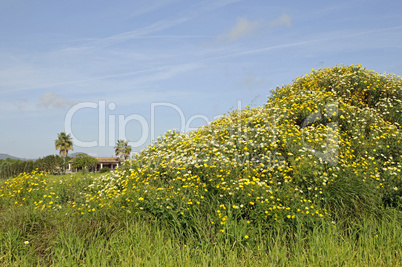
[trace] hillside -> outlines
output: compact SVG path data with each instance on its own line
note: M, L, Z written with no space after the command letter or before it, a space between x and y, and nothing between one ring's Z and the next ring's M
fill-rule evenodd
M42 171L24 172L17 176L0 182L0 259L0 264L21 266L62 264L67 265L119 265L123 262L139 261L144 258L157 259L152 265L161 265L159 259L177 257L177 265L185 259L194 257L194 262L183 266L203 265L220 266L244 265L267 266L337 266L341 261L353 266L402 266L400 251L402 236L402 132L401 124L402 98L402 79L393 75L379 74L357 65L321 69L296 79L293 83L276 89L263 107L234 110L198 130L186 133L168 132L116 170L104 174L80 173L72 175L51 175ZM211 265L210 260L221 259Z
M74 153L69 153L68 156L72 158L76 157L78 155L88 155L88 154L81 152L76 152Z
M209 215L212 221L219 221L224 224L230 210L239 216L267 226L276 221L291 223L292 219L314 221L323 218L352 218L375 214L381 207L401 205L402 149L402 81L400 77L375 73L358 65L321 69L294 80L292 84L276 89L264 107L236 110L195 131L187 133L169 132L140 153L126 165L126 169L113 177L104 177L94 181L91 187L96 192L87 199L111 202L115 201L132 210L144 210L158 217L178 218L183 217L187 224L196 211L202 211Z
M7 158L19 160L26 160L26 159L15 157L8 154L6 154L0 153L0 160L6 160Z
M21 158L9 155L9 154L0 153L0 160L4 160L8 158L12 159L21 160L26 160L28 159L22 158ZM71 153L67 156L72 157L74 157L80 154L88 155L86 153L80 152L74 152L76 153Z

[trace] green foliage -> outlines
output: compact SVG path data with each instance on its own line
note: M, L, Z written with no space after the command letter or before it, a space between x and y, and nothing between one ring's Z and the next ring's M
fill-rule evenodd
M64 159L57 155L50 155L43 158L40 158L34 161L30 160L29 161L15 160L8 159L2 162L0 160L0 178L7 178L19 175L21 173L29 173L35 170L48 172L53 174L60 173L65 166Z
M18 160L4 164L0 172L0 178L7 178L12 177L24 172L29 173L36 169L35 162L31 160L26 161Z
M59 139L55 140L55 148L60 151L60 156L63 157L64 161L64 172L67 163L66 159L68 156L68 152L69 150L73 150L73 142L71 138L70 134L66 134L65 132L62 132L58 134L58 138Z
M108 167L104 167L98 171L101 173L106 173L111 171L112 170Z
M65 157L68 155L68 151L71 150L73 150L73 142L71 139L71 138L70 134L67 134L63 132L62 132L58 134L58 138L59 139L55 140L55 148L60 151L60 155L63 157Z
M4 160L2 159L0 159L0 171L6 167L14 163L19 162L22 160L8 158Z
M98 164L98 160L97 159L87 155L81 154L80 154L73 158L73 160L72 165L73 169L83 169L87 170L93 168Z
M272 266L336 266L340 263L349 266L402 266L401 251L402 229L400 213L390 213L390 217L383 221L367 220L357 222L347 227L329 222L317 225L308 230L299 227L294 231L284 228L278 228L263 235L259 234L246 238L239 228L239 235L235 241L226 235L215 235L213 241L209 239L199 239L192 235L185 236L165 222L146 215L124 213L115 211L100 212L81 216L67 216L63 213L50 210L35 212L25 207L0 213L0 264L6 266L120 266L138 265L151 266ZM79 185L74 184L74 188L78 191ZM206 228L205 235L211 230Z
M50 173L60 173L63 168L64 167L65 167L63 158L57 155L50 155L43 158L41 158L35 161L35 165L40 171L44 171Z
M402 105L402 79L391 75L378 74L358 66L348 66L320 70L296 79L293 84L277 89L263 108L249 108L232 112L195 131L187 133L169 132L126 163L125 168L113 174L100 177L93 182L91 194L87 196L89 206L107 205L133 212L147 212L158 218L169 220L186 231L196 228L199 220L208 221L217 233L224 233L230 229L229 224L249 224L261 226L267 233L277 225L295 226L300 222L309 227L326 220L351 222L372 216L380 217L384 206L402 208L401 182L402 178L402 129L400 123Z
M227 265L238 263L245 265L301 265L332 266L341 263L353 266L378 265L401 266L402 202L402 131L401 122L402 78L379 74L358 66L340 67L322 69L296 79L293 84L277 88L264 107L236 110L195 131L184 133L169 132L115 171L102 174L79 173L71 176L56 177L36 172L22 174L6 181L0 187L0 214L7 222L0 225L2 244L0 258L6 264L29 264L33 262L29 254L39 256L41 264L83 265L88 264L125 265L128 259L134 259L145 265L172 265L176 264ZM22 246L25 239L33 246ZM79 166L93 166L86 163ZM142 244L133 248L132 244Z

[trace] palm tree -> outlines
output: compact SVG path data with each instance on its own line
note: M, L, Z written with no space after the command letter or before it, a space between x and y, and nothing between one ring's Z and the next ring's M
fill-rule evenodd
M115 148L115 155L120 157L123 161L130 155L132 149L131 146L128 145L128 141L120 140L118 140L116 145Z
M68 135L64 132L62 132L58 134L58 138L59 139L55 140L55 145L56 149L60 151L60 156L63 157L64 161L64 169L65 171L66 157L68 156L68 152L69 150L73 150L73 142L71 139L71 137L69 133Z

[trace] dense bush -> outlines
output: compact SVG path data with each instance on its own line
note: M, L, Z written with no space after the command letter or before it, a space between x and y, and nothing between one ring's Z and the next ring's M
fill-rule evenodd
M0 171L0 178L7 178L12 177L19 174L19 173L26 172L30 172L34 170L35 166L34 161L28 160L30 161L14 160L16 161L5 163L4 163Z
M111 171L112 170L108 167L104 167L100 169L99 172L102 173L106 173Z
M400 77L379 74L356 65L345 67L341 66L315 71L310 74L296 79L293 84L276 89L264 107L236 110L195 131L187 133L168 132L126 164L125 169L113 174L100 177L90 186L92 192L88 197L88 205L117 206L131 212L145 211L159 218L167 218L183 227L195 227L200 217L224 233L232 222L261 225L268 229L277 223L291 226L303 221L305 225L326 219L337 221L347 220L351 221L368 216L379 215L384 206L401 207L402 133L401 125L402 97L402 81Z
M27 173L31 172L35 170L44 171L49 173L56 174L61 172L65 166L63 158L57 155L51 155L35 160L29 160L25 161L21 160L12 160L6 159L8 160L3 161L0 167L0 178L7 178L15 176L21 173ZM67 158L66 163L71 158Z
M83 154L80 154L73 158L72 167L74 169L79 169L83 170L88 171L94 168L95 168L98 163L98 161L97 159L87 155Z
M35 161L35 167L42 171L48 172L49 173L53 173L53 174L62 172L64 164L64 159L61 157L57 155L50 155L43 158L41 158Z
M352 266L378 265L400 266L402 189L402 130L401 126L402 96L402 78L391 75L382 75L358 66L338 67L322 69L296 79L293 84L276 89L264 107L236 110L195 131L187 133L168 132L117 170L102 174L90 174L83 172L72 175L54 176L38 171L24 173L0 183L0 263L7 265L126 265L136 261L149 265L174 265L185 262L184 267L199 264L215 266L244 265L275 265L332 266L344 262Z
M301 225L308 227L327 221L338 223L349 223L367 217L380 217L385 207L401 209L402 131L401 125L402 97L402 78L391 75L382 75L353 64L347 67L342 66L314 71L310 74L296 79L292 84L276 89L264 107L236 110L195 131L184 133L169 132L142 151L120 169L98 177L89 185L81 189L84 199L64 203L54 199L51 206L44 205L43 209L53 209L54 205L73 208L67 212L81 215L109 209L117 209L130 213L146 214L169 222L185 232L216 233L234 237L243 234L252 235L259 231L270 231L279 225L291 228ZM29 182L29 178L18 177L9 181L1 190L3 196L16 200L17 205L35 205L29 202L19 202L20 195L33 191L38 182Z

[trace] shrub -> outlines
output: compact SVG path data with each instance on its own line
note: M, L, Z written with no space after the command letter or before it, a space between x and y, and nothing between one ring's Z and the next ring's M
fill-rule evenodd
M198 222L193 218L202 217L221 232L225 232L231 220L254 223L269 229L277 223L291 225L302 222L306 225L324 220L353 220L366 216L377 215L384 205L399 206L401 201L402 139L401 123L402 99L402 79L391 75L382 75L356 65L346 67L342 66L314 71L310 74L296 79L293 84L277 88L264 107L236 110L195 131L187 133L168 132L126 164L124 168L108 176L100 177L91 186L93 193L87 197L133 212L145 211L157 217L169 219L182 227L196 227Z
M87 155L83 154L79 154L74 158L73 159L72 165L73 169L83 169L88 170L88 168L94 168L98 164L98 160L97 159Z
M70 205L74 214L91 214L104 210L141 214L169 222L179 232L214 239L217 233L235 239L245 233L249 236L256 235L282 227L293 229L302 226L308 228L326 221L342 222L348 224L363 218L381 216L385 206L401 209L402 135L401 121L402 101L402 78L391 75L378 74L356 65L314 71L310 74L296 79L293 84L277 88L264 107L236 110L223 116L198 130L186 133L168 132L117 170L98 176L87 186L83 187L81 196L86 199ZM23 187L12 186L12 181L0 193L11 203L38 182L37 173L16 181ZM16 205L27 203L18 201Z
M98 171L101 173L106 173L111 171L112 170L108 167L104 167Z

